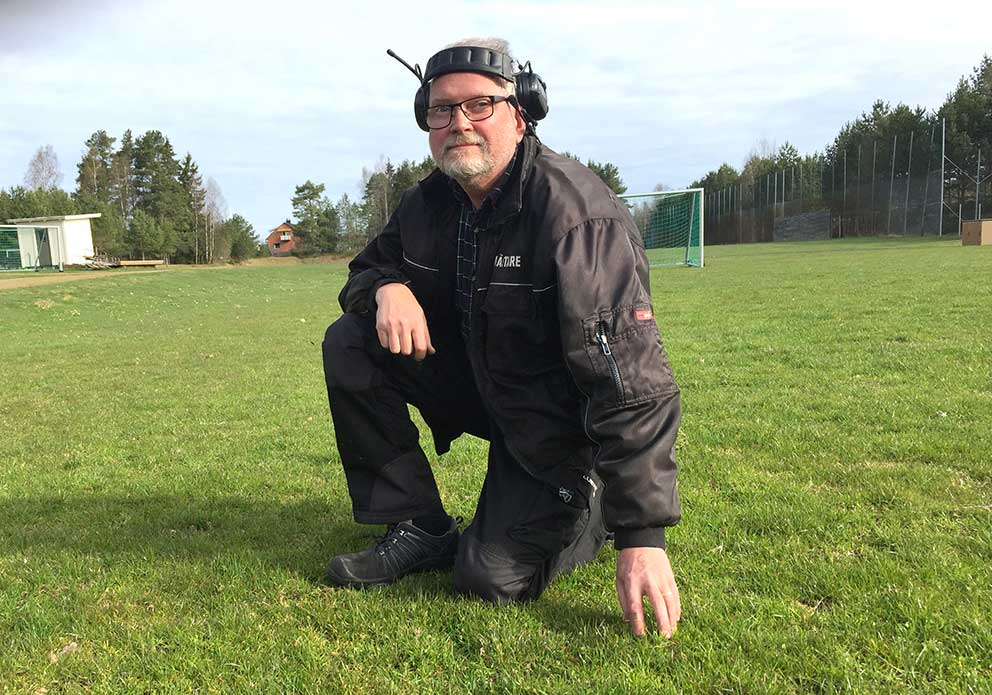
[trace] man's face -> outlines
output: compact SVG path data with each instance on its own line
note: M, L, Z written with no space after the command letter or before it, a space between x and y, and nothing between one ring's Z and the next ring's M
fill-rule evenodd
M477 188L488 188L505 169L524 134L526 126L516 109L506 102L494 104L494 114L484 121L469 121L459 107L453 110L451 122L448 127L430 131L429 140L433 158L442 171L462 183L471 183ZM477 96L501 96L506 93L494 80L482 74L465 72L444 74L431 83L429 106L457 103Z

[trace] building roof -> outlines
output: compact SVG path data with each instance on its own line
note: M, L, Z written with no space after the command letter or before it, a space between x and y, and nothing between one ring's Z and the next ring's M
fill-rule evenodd
M100 213L83 214L56 216L48 216L28 218L7 219L7 223L11 224L26 223L55 222L100 218L103 215Z

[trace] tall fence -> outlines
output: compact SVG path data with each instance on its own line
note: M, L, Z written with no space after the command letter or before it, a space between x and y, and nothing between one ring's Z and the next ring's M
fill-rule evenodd
M878 235L960 235L960 222L992 213L992 152L974 151L966 151L948 154L944 124L938 123L925 130L894 135L891 139L865 138L850 140L843 149L828 151L827 155L809 157L705 195L706 243L711 244L823 239Z

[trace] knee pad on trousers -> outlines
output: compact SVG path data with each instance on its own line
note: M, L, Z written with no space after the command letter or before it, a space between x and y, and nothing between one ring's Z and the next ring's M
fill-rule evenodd
M463 533L459 540L459 546L454 568L454 587L457 592L495 603L507 603L527 601L536 598L531 590L534 577L541 569L522 564L504 555L496 548L484 545L468 533Z

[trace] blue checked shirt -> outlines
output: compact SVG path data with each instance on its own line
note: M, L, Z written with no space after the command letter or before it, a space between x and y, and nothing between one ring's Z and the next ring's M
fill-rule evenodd
M516 158L515 153L504 173L490 192L479 209L475 210L467 195L453 178L450 182L455 198L461 205L458 231L456 273L456 291L458 307L460 314L460 327L464 341L468 344L471 328L473 289L476 274L477 256L477 234L486 229L489 218L499 202L510 177Z

